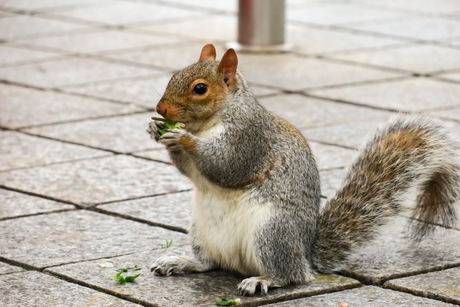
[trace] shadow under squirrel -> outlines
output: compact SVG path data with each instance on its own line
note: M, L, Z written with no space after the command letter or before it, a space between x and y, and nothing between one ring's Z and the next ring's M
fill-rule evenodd
M460 188L459 167L454 146L437 122L418 116L397 116L385 127L379 130L361 150L336 194L320 209L320 181L316 163L308 143L297 129L259 104L242 76L237 70L238 59L234 49L227 50L220 61L216 61L216 50L212 44L204 45L198 62L174 74L156 108L157 112L165 118L182 124L182 129L168 129L161 136L159 132L165 125L160 121L150 121L148 131L153 139L166 146L174 165L194 183L194 193L190 235L195 258L171 256L159 258L151 269L157 276L207 271L220 268L238 272L247 277L237 286L240 295L254 295L257 289L267 295L268 288L309 282L316 272L329 273L339 268L342 261L357 247L372 240L389 219L405 210L412 210L413 218L425 223L413 223L413 237L418 240L435 228L434 224L452 225L456 218L454 203L459 197ZM416 203L410 204L404 201L408 194L416 190Z

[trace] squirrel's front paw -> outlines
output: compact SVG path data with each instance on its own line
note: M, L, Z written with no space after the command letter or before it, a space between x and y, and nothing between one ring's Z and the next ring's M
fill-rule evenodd
M196 143L193 137L190 133L183 129L168 129L167 132L160 136L159 141L162 144L166 146L168 150L174 151L179 150L194 150L196 147Z
M151 139L153 139L158 142L159 140L161 135L159 130L163 128L164 128L164 122L160 121L151 121L148 126L148 127L146 131L150 135Z
M169 256L165 257L161 257L152 265L151 270L155 275L164 276L169 276L175 274L182 274L190 271L189 265L190 259L186 257L178 256Z

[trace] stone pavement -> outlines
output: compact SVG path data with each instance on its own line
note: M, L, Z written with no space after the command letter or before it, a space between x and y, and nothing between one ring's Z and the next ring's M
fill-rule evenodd
M150 140L145 130L158 100L172 72L196 61L203 44L211 42L218 46L220 58L227 42L235 40L237 6L235 1L136 0L0 0L0 306L186 306L211 305L221 297L237 298L236 286L242 277L222 271L171 278L154 277L148 268L155 258L166 253L188 253L187 233L189 216L190 183L171 166L164 149ZM287 41L296 45L293 52L280 55L240 55L240 69L246 76L263 105L295 124L311 142L321 171L324 198L334 192L356 150L371 131L397 111L428 114L445 122L456 138L460 137L460 2L456 0L349 0L288 0L287 5ZM243 305L273 304L283 306L339 306L341 301L353 306L437 306L460 305L460 223L450 230L440 225L434 235L419 245L413 245L406 238L407 217L401 216L377 241L359 251L348 260L342 275L318 276L314 283L271 291L267 297L241 298ZM116 268L140 266L139 279L120 286L115 279Z

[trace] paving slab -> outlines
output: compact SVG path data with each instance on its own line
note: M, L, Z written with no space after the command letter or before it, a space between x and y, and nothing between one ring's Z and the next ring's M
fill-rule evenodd
M410 306L414 307L425 306L436 306L443 307L454 306L454 305L430 299L418 297L408 294L384 289L372 286L359 287L361 288L352 289L334 293L321 295L305 298L290 301L282 302L266 306L314 306L333 307L342 306L341 303L348 304L344 306L370 306L377 307L400 306Z
M192 192L182 192L164 195L160 195L153 197L149 197L133 200L117 202L98 206L98 208L106 211L118 213L126 216L133 217L148 221L152 223L174 227L181 231L188 232L192 209Z
M444 40L451 38L460 37L460 21L451 19L432 17L427 17L415 16L413 17L407 17L392 21L373 23L351 25L347 25L348 28L363 30L370 32L383 34L392 37L397 37L415 40L433 41Z
M286 41L293 45L295 52L311 55L319 55L340 52L346 52L348 53L358 51L364 49L379 49L391 46L398 46L407 44L405 41L389 38L363 34L359 33L355 33L325 28L311 28L303 25L293 24L286 24Z
M356 52L351 54L342 54L338 53L330 56L330 57L343 60L377 66L384 68L392 68L420 74L432 73L460 68L460 49L456 49L432 45L413 45L405 47L387 48L384 50L380 50Z
M138 158L119 155L111 157L93 159L68 163L57 164L41 167L3 172L0 178L0 184L10 188L26 191L85 206L89 206L103 202L109 202L181 191L190 189L190 185L187 179L183 176L172 166L152 161L148 161Z
M330 198L335 195L336 191L337 191L346 175L347 168L340 169L326 170L320 171L321 189L321 194L325 197ZM352 160L349 164L351 165Z
M450 73L446 73L438 75L439 78L450 80L458 82L460 82L460 72L452 72Z
M153 76L162 71L151 68L147 68L131 66L88 58L68 57L62 57L55 60L18 66L0 68L0 78L11 82L15 82L31 86L46 88L54 88L68 85L85 84L96 82L126 78Z
M202 41L204 38L208 42L231 42L237 40L237 20L236 16L218 15L210 15L204 17L183 19L178 21L159 23L137 27L133 27L132 29L148 32L167 34L178 38L193 39ZM205 37L202 33L206 33ZM195 56L199 56L199 52Z
M275 88L296 91L321 87L327 87L374 80L382 80L400 76L400 74L373 69L339 63L335 63L318 59L296 56L291 54L277 55L261 55L239 54L239 69L248 81L258 84L270 86ZM282 74L283 78L278 77Z
M268 296L239 297L237 291L237 285L243 278L225 271L215 271L207 273L167 277L154 276L150 271L150 266L157 257L168 255L180 255L189 254L188 248L180 248L173 247L165 249L159 249L148 252L140 253L104 260L113 263L113 268L100 268L101 260L66 265L47 269L49 271L70 278L78 280L84 279L90 285L100 287L120 295L124 295L161 306L215 306L214 302L224 297L231 298L240 298L242 303L258 303L276 301L310 295L327 291L335 291L359 286L359 283L351 279L335 275L320 275L309 285L294 286L283 289L275 289L269 292ZM105 277L114 273L114 268L128 266L132 267L136 264L141 266L140 274L135 283L128 285L119 285L112 279Z
M300 6L296 6L291 10L288 6L286 20L293 21L304 22L325 25L334 25L352 23L360 23L384 20L389 19L408 16L405 13L396 11L376 9L371 7L366 7L362 5L346 3L326 3L326 4L314 6L308 4L304 7Z
M420 77L421 78L410 78L402 80L395 80L379 83L368 84L337 88L310 91L312 95L333 99L339 99L353 102L361 104L385 109L389 109L412 112L420 112L458 106L460 105L458 98L460 95L460 84L451 83L433 79Z
M43 268L63 264L130 254L140 251L160 248L168 240L173 240L174 244L178 246L189 243L185 234L124 219L85 210L46 214L1 221L2 239L0 247L2 257L37 268Z
M456 230L451 230L441 227L437 227L434 233L423 240L418 244L411 242L409 228L408 219L404 217L399 217L391 221L391 222L376 238L374 241L353 252L351 256L343 263L344 272L349 276L354 276L359 279L374 284L380 284L387 280L405 276L418 274L441 269L447 266L460 266L460 247L458 243L460 239L460 231Z
M24 270L24 269L18 266L16 266L10 265L6 263L0 262L0 275L9 274L19 272L23 272Z
M163 148L158 148L158 149L136 152L132 153L133 155L149 159L156 161L172 164L172 162L167 151Z
M189 42L182 44L163 46L157 46L154 48L148 47L130 51L105 53L103 57L126 61L132 63L147 65L151 65L168 69L170 71L176 71L197 62L202 48L206 44L210 41L198 42ZM217 51L217 58L221 58L224 53L225 49L218 44L214 44Z
M304 136L309 140L320 142L357 149L364 145L367 140L376 133L376 130L381 124L387 121L379 119L380 120L366 121L366 120L328 126L323 127L302 129L301 131Z
M79 86L70 86L61 88L65 92L76 93L97 98L108 99L125 103L136 104L144 107L153 109L161 97L171 76L163 73L153 77L140 78L125 80L117 80Z
M49 35L63 34L68 32L80 30L86 28L85 26L54 20L47 19L33 16L22 15L18 16L5 17L0 19L0 27L2 30L0 33L0 39L6 41L13 41L21 38L42 36Z
M22 10L28 11L33 10L43 11L48 10L64 9L72 6L85 5L85 6L96 3L102 1L107 1L105 0L60 0L58 3L54 0L42 0L38 1L34 0L2 0L1 6L11 9Z
M157 148L162 148L162 146L150 138L146 130L151 119L157 113L151 112L137 114L117 116L99 119L85 120L74 123L68 123L38 127L24 130L30 133L90 146L122 153L127 153Z
M129 104L119 104L101 101L53 92L54 91L44 91L2 84L0 84L0 116L0 126L12 129L77 120L105 116L130 113L142 110L140 107Z
M0 131L0 171L10 170L20 168L50 164L81 159L105 156L110 155L109 153L76 145L68 144L60 142L27 135L22 133L11 131Z
M403 10L408 12L434 14L451 14L454 12L459 10L459 5L457 1L453 0L427 0L419 1L415 0L405 1L392 0L380 2L378 4L372 0L361 0L360 2L377 7L388 8L394 9L399 11Z
M371 119L381 120L391 115L389 112L371 109L367 107L356 106L303 96L296 94L283 94L259 99L260 103L266 107L267 109L288 121L292 124L301 129L303 128L324 126L341 123L347 123L360 120Z
M0 45L0 66L10 66L27 63L33 61L54 59L55 58L60 57L60 55L55 53L35 50L28 48L22 48L18 46L10 45L6 45L2 44L4 45Z
M131 33L113 30L90 30L87 32L81 32L59 36L33 38L17 40L16 43L19 44L70 53L78 53L91 54L122 50L127 50L149 46L152 47L164 44L178 43L178 40L169 37L152 34L147 35L140 33Z
M413 293L420 296L436 298L456 304L460 304L460 268L457 267L440 271L403 278L387 281L384 286L395 290Z
M57 16L69 17L89 22L111 25L123 25L144 23L153 22L163 22L169 19L194 18L205 16L203 12L183 9L164 5L157 3L153 3L133 1L105 1L89 7L80 7L63 11L55 12L54 15Z
M342 168L349 165L351 162L353 157L355 157L356 153L354 150L352 150L340 147L327 145L315 142L309 142L310 146L312 150L318 166L318 170L324 170L338 168Z
M453 120L460 121L460 108L451 108L447 109L433 112L430 112L431 115L437 117L444 119L448 119Z
M211 0L203 0L196 2L191 2L188 0L168 0L168 3L174 4L178 4L179 7L184 7L185 5L191 8L198 9L202 9L217 10L227 12L237 12L238 8L238 4L237 1L228 1L224 2Z
M66 282L57 278L39 272L29 271L30 272L19 273L0 276L0 303L4 306L46 306L50 304L54 306L142 306L94 290L74 284Z
M0 202L2 206L0 213L0 219L4 219L28 215L58 211L75 209L75 207L71 205L61 203L47 199L33 196L13 191L2 189L0 189Z

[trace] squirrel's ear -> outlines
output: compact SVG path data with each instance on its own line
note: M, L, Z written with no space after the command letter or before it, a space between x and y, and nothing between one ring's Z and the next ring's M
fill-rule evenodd
M223 73L224 77L224 82L229 86L233 83L235 76L238 64L238 59L236 53L234 49L228 49L223 56L219 64L218 68L221 73Z
M199 62L207 61L209 60L214 61L216 58L216 51L215 47L211 44L208 44L203 47L199 58Z

